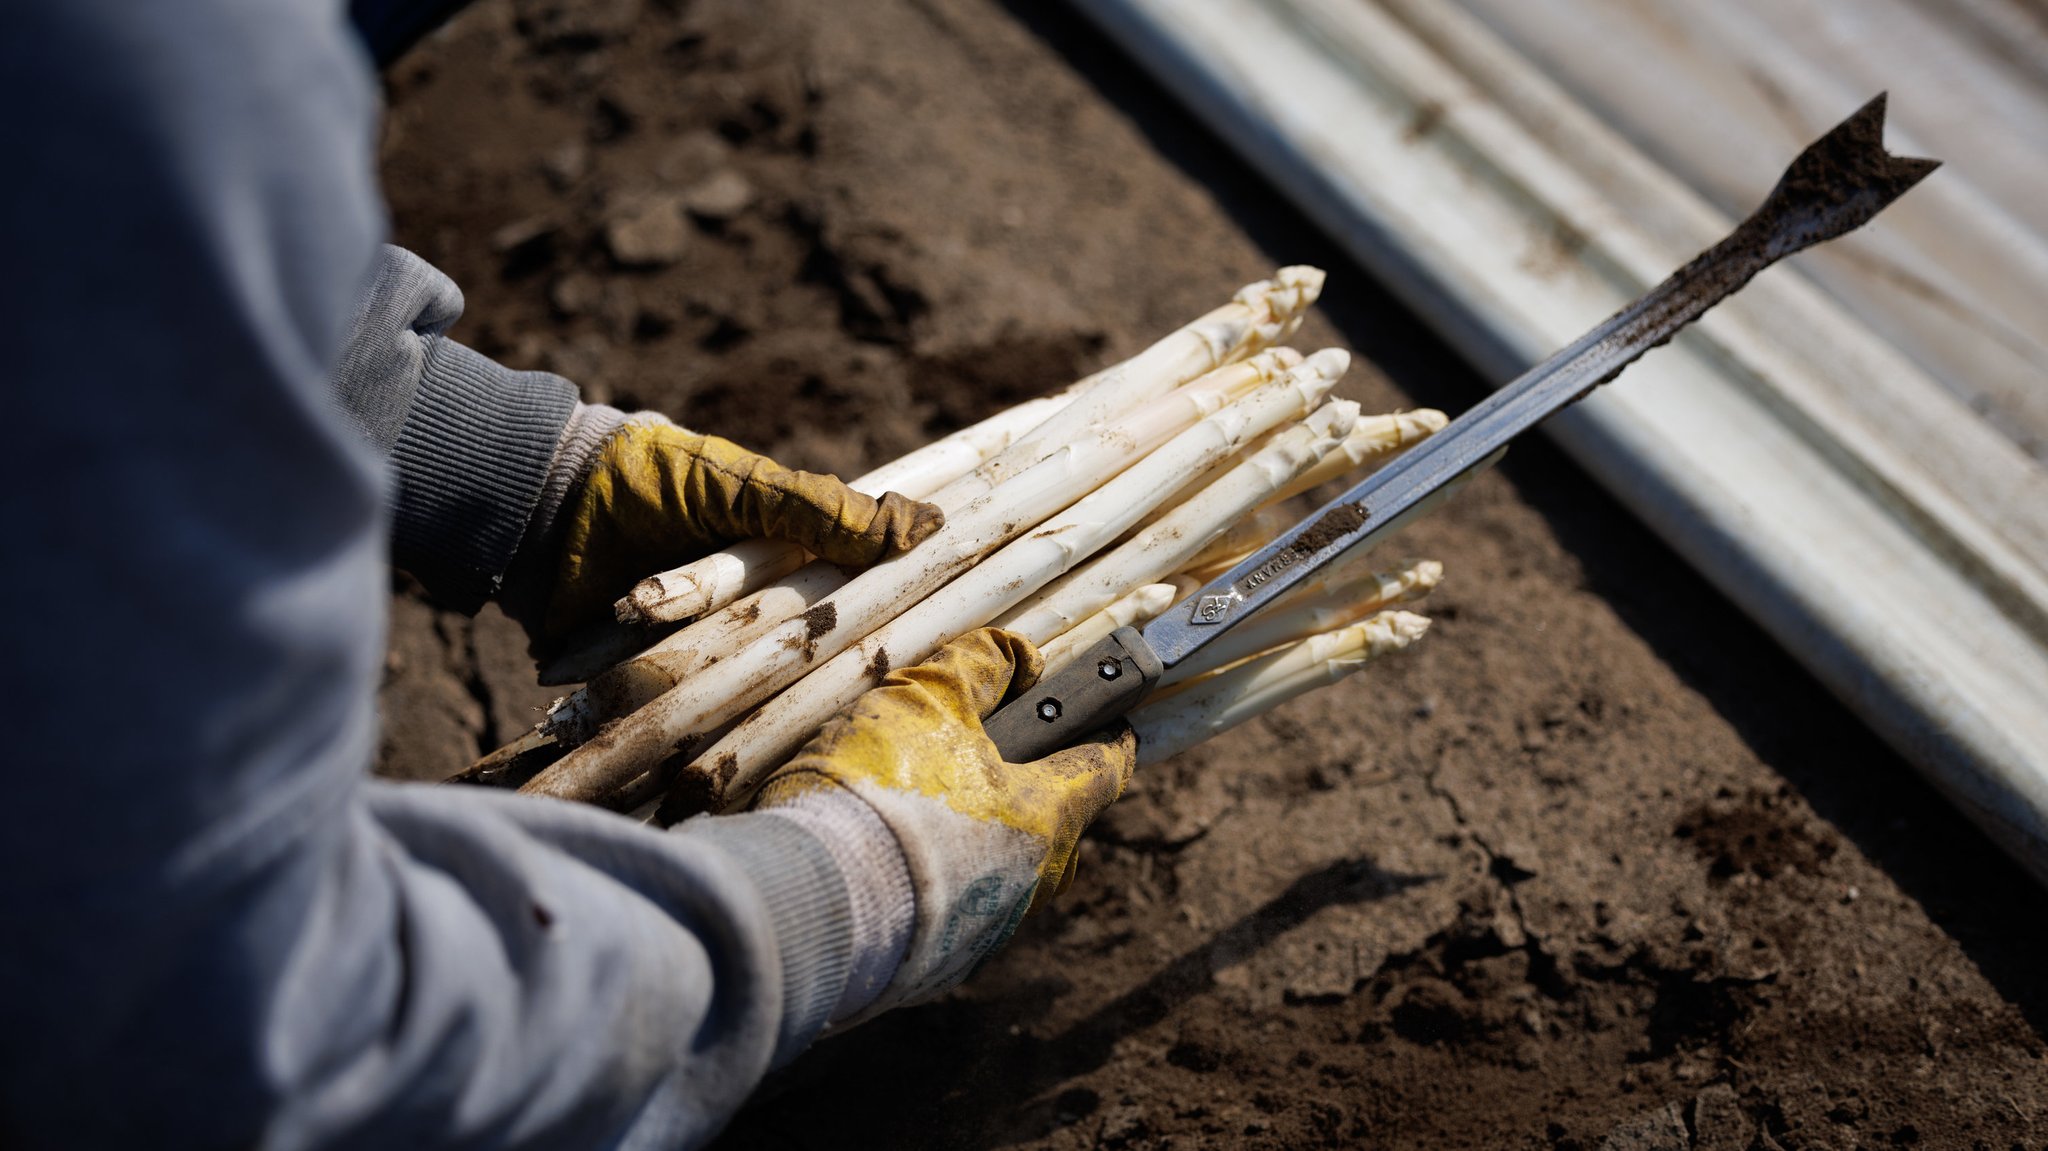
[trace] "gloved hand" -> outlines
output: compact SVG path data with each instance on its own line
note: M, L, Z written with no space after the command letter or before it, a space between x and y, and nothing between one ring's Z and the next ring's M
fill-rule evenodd
M1029 640L986 627L957 639L924 664L893 672L820 732L756 793L753 809L786 813L842 790L864 801L892 833L906 859L915 908L904 958L885 987L852 1021L933 996L959 982L1008 939L1021 917L1063 891L1073 877L1079 837L1088 824L1120 795L1135 765L1136 741L1128 725L1033 763L1005 763L982 728L982 720L1037 679L1043 662Z
M611 616L613 603L639 580L744 538L766 538L794 543L832 563L862 567L914 546L944 524L938 507L888 492L879 499L856 492L832 476L793 471L721 438L694 433L657 418L636 415L601 443L578 494L571 497L554 582L541 622L539 649L551 649L580 627Z

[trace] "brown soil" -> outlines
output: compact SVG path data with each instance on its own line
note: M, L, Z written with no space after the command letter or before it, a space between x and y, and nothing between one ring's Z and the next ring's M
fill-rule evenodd
M1793 664L1548 446L1537 441L1406 536L1402 550L1445 560L1450 578L1426 606L1438 625L1413 652L1144 774L1092 834L1076 886L966 989L819 1046L736 1120L725 1147L2027 1147L2048 1147L2048 901ZM385 171L399 238L456 276L471 300L457 335L514 364L558 369L615 404L651 405L800 465L849 473L1132 351L1282 261L1328 265L1332 286L1303 344L1342 343L1361 355L1347 392L1373 406L1467 407L1482 390L1442 347L1062 6L968 0L488 0L394 67ZM541 702L518 631L492 610L474 622L429 608L404 589L395 598L384 771L439 778L531 723Z

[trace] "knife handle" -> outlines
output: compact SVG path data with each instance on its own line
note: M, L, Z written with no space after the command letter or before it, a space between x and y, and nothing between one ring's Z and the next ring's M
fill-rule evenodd
M1133 709L1164 673L1161 662L1137 629L1124 626L1098 642L1051 677L1033 686L988 718L983 725L1004 760L1013 763L1030 762L1082 740Z

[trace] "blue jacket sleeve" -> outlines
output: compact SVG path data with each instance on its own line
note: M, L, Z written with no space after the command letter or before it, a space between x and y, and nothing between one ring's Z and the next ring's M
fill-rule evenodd
M368 779L384 633L385 481L378 454L333 406L328 387L383 227L372 177L374 82L341 0L36 0L12 6L0 50L1 245L20 274L0 324L8 359L11 449L0 456L0 522L10 532L0 627L0 687L9 704L8 797L0 817L0 1144L12 1148L675 1146L708 1138L770 1064L806 1044L846 983L848 882L821 840L775 815L706 820L664 835L598 813L517 797L377 784Z

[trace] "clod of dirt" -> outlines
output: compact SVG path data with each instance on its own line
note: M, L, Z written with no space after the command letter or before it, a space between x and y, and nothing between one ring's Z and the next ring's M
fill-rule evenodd
M1695 1098L1692 1109L1693 1151L1748 1151L1754 1137L1754 1125L1741 1107L1734 1089L1725 1083L1708 1087Z
M1457 1043L1468 1036L1475 1024L1464 996L1455 986L1441 980L1425 978L1410 985L1392 1008L1390 1020L1393 1031L1402 1037L1418 1044Z
M707 173L720 171L732 155L732 147L717 134L709 131L698 130L684 133L664 146L654 165L657 174L667 183L686 184L703 180Z
M559 229L557 222L543 216L538 216L516 221L494 230L490 237L490 244L493 250L508 255L532 248L552 238Z
M1599 1145L1600 1151L1692 1151L1692 1140L1683 1120L1680 1105L1673 1103L1633 1117L1616 1126Z
M1343 505L1328 512L1299 537L1295 544L1295 551L1305 557L1319 551L1362 526L1368 518L1368 511L1363 503Z
M628 202L606 220L604 233L607 250L616 262L626 267L663 267L677 262L685 253L688 242L688 229L684 219L681 198L676 196L655 196Z
M836 605L826 602L817 605L802 614L801 619L805 625L807 641L814 641L829 632L836 626L837 618Z
M1790 801L1784 795L1753 790L1730 801L1710 801L1694 806L1673 830L1674 837L1690 841L1700 856L1708 861L1710 877L1721 881L1744 872L1767 880L1791 872L1816 874L1837 851L1837 842L1830 832L1813 829L1810 823L1790 810Z
M1222 1067L1222 1056L1216 1048L1199 1040L1183 1039L1168 1050L1164 1059L1169 1065L1199 1073L1213 1073Z
M1097 1136L1097 1146L1103 1148L1121 1148L1130 1146L1144 1139L1149 1132L1143 1108L1132 1104L1120 1104L1104 1110Z
M751 205L755 194L751 183L738 172L728 169L717 172L686 190L680 199L684 209L693 216L710 221L723 222L737 216Z
M588 146L579 140L567 142L546 153L541 161L542 170L549 181L557 190L566 190L582 178L589 170L590 154Z
M574 317L595 312L600 306L604 297L604 286L598 278L579 269L559 278L550 289L549 300L557 312L564 317Z

